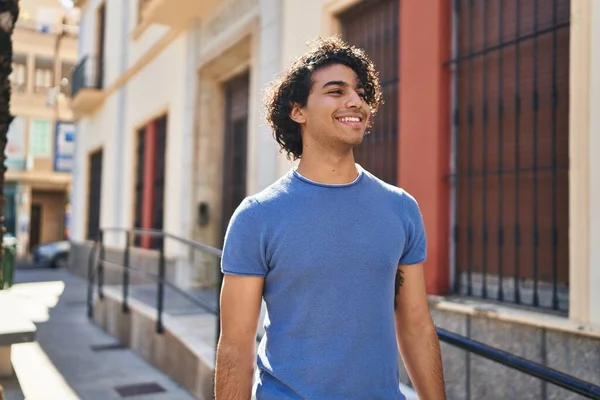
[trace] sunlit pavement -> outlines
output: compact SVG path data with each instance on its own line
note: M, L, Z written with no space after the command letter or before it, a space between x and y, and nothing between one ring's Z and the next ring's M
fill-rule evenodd
M63 270L41 269L20 265L16 272L16 283L11 290L22 300L24 310L38 327L37 342L13 345L12 359L18 381L3 381L8 400L26 399L31 400L69 400L74 399L105 400L131 398L138 400L170 400L193 399L190 395L170 379L128 349L120 347L102 351L93 351L92 346L116 344L116 340L88 321L86 314L86 282ZM126 386L147 384L146 389L155 393L126 397ZM130 387L129 392L144 391Z

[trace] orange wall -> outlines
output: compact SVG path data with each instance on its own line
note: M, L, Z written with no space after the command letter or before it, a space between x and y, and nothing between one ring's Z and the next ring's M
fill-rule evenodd
M450 271L449 254L450 224L449 181L445 178L450 170L450 71L442 65L451 57L450 0L408 0L400 2L400 38L399 143L399 184L416 198L423 214L428 240L428 259L425 264L427 291L431 294L444 294L448 292Z

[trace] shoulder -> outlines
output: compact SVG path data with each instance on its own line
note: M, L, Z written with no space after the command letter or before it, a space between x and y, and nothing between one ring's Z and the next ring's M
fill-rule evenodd
M264 189L254 194L246 196L236 209L232 217L232 221L252 221L256 222L263 221L270 213L273 209L281 206L286 202L286 198L290 198L289 193L289 177L285 175Z
M269 209L285 203L292 198L291 193L291 179L290 174L286 174L274 182L264 189L246 198L245 201L253 205L253 207L257 207L263 209Z
M382 180L365 170L365 174L371 183L373 185L377 188L377 192L386 200L390 202L396 210L400 211L403 217L410 219L421 217L418 201L413 195L403 188L401 187L390 184Z

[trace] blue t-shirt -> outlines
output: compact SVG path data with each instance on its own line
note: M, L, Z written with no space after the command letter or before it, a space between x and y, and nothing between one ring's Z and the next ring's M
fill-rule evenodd
M402 189L385 183L357 165L359 174L355 181L347 184L331 185L314 182L292 170L265 190L244 200L232 217L225 238L221 267L224 274L265 277L263 297L267 312L264 324L265 334L258 348L257 373L253 390L258 400L306 399L311 400L400 400L405 398L399 388L399 364L394 317L395 276L399 264L413 264L423 262L426 256L426 239L421 214L415 199Z

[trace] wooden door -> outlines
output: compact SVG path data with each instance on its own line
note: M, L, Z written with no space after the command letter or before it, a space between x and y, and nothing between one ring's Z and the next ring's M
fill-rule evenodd
M246 196L246 179L248 119L249 74L246 73L229 81L225 86L225 128L223 176L222 227L222 237L223 237L232 214Z

